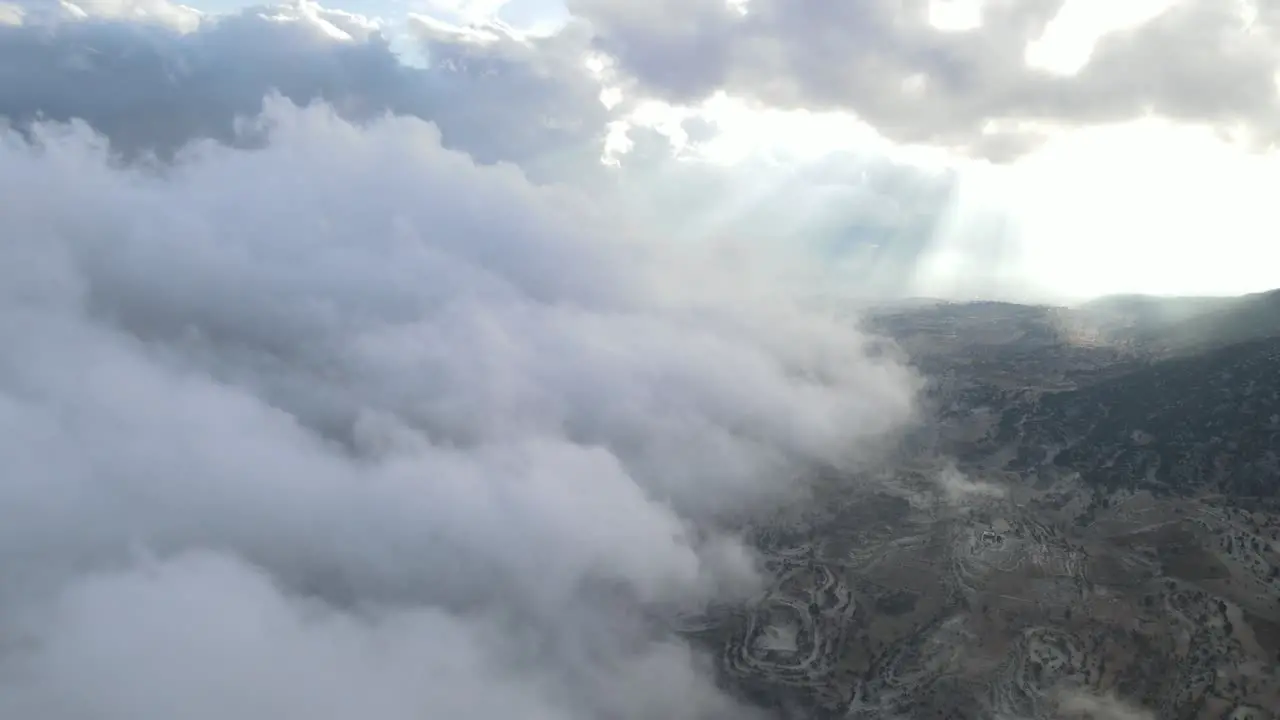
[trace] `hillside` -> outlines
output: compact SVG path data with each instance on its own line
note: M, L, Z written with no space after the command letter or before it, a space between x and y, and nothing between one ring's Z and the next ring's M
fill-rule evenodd
M1070 391L1050 393L1004 411L995 442L1016 441L1023 451L1010 468L1026 472L1042 461L1079 472L1085 480L1113 490L1123 487L1185 493L1208 490L1239 495L1274 496L1280 492L1280 340L1275 337L1222 347L1200 355L1155 362L1127 374Z
M894 461L876 473L831 476L795 508L746 528L773 582L747 605L678 619L680 628L716 652L725 684L784 718L1062 718L1070 707L1106 708L1097 717L1263 720L1280 699L1280 474L1280 335L1267 309L1280 295L1273 293L1231 300L1119 298L1076 309L989 303L939 303L881 310L868 324L893 338L929 380L925 418Z
M1153 353L1170 355L1200 352L1217 347L1280 335L1280 289L1234 298L1159 298L1143 296L1123 296L1104 298L1085 305L1075 310L1079 317L1101 329L1110 341L1135 343Z

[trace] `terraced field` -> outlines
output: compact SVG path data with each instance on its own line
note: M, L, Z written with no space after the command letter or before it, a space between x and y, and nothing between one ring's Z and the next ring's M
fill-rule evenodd
M680 629L718 646L725 682L784 718L1061 718L1064 697L1145 707L1156 717L1201 717L1235 708L1259 708L1280 700L1275 661L1280 628L1263 609L1227 599L1204 584L1226 580L1203 547L1227 531L1221 509L1184 501L1175 508L1145 495L1119 499L1084 527L1063 498L1086 491L1077 479L1040 487L1005 487L1001 496L985 495L959 507L940 489L921 491L918 468L900 478L851 483L844 497L831 487L820 511L756 533L772 584L748 606L685 618ZM1257 559L1275 550L1247 548L1233 578L1270 573Z
M725 646L723 666L727 673L741 681L767 684L779 689L790 688L806 691L816 705L829 708L838 707L843 700L837 683L831 682L846 635L846 629L857 609L853 594L832 568L816 563L802 563L786 568L775 586L747 613L742 629Z
M1271 338L1164 359L1145 352L1150 340L1117 345L1079 343L1090 320L1054 309L980 304L919 310L883 319L930 378L930 418L904 444L896 465L864 477L825 477L811 500L750 528L771 584L750 604L682 619L681 630L702 640L719 658L724 682L757 704L787 718L952 718L1036 720L1065 717L1265 719L1280 711L1280 465L1275 452L1280 361Z

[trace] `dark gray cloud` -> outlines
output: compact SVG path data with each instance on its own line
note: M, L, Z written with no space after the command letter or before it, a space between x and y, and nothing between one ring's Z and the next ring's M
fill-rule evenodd
M618 58L622 69L640 79L650 91L680 101L696 101L722 88L781 107L827 108L854 111L892 140L959 147L999 160L1020 154L1040 141L1035 132L994 128L991 121L1041 121L1070 124L1122 121L1153 114L1194 122L1231 123L1249 127L1265 143L1280 138L1280 108L1274 75L1280 64L1275 2L1260 1L1258 17L1247 29L1238 4L1209 0L1182 1L1150 23L1105 37L1088 65L1076 76L1061 76L1026 65L1026 45L1040 37L1063 4L1062 0L995 0L985 3L983 26L967 32L943 31L931 25L927 0L855 0L836 4L819 0L751 0L744 15L720 0L639 4L621 0L569 0L570 10L593 24L598 47Z
M478 41L420 18L410 18L410 30L427 46L432 66L427 70L406 70L415 83L402 107L416 115L439 125L446 140L484 162L510 161L545 175L563 174L565 167L584 173L598 166L609 122L622 116L630 105L608 108L599 100L604 84L586 65L591 39L581 24L571 24L555 35L524 39L506 32L500 25L472 29L481 34Z
M251 145L262 140L237 128L237 119L258 114L264 96L276 92L299 104L321 99L351 121L367 121L386 113L426 118L439 127L447 146L463 150L483 163L514 162L533 174L589 169L599 157L610 114L599 101L600 85L582 61L588 39L572 28L551 37L521 39L498 25L481 29L486 41L477 43L475 34L415 20L409 25L432 60L427 69L403 65L378 27L362 18L305 4L299 6L252 8L233 15L210 17L189 28L154 18L150 23L95 15L79 21L0 24L0 115L21 127L38 118L60 121L78 118L108 136L117 150L131 157L150 150L166 157L194 137Z
M721 0L635 3L627 0L570 0L575 20L550 37L522 37L497 23L459 30L419 17L408 25L432 58L429 68L409 68L399 61L380 32L358 18L306 4L287 10L261 8L197 22L156 1L150 14L167 22L140 23L110 19L0 27L0 114L26 122L38 112L55 119L81 117L105 132L123 149L173 149L189 136L234 139L233 118L258 111L261 97L274 89L299 102L322 97L350 119L364 120L383 112L420 116L439 125L447 145L465 150L483 162L510 161L548 178L571 162L580 173L592 168L609 125L632 106L607 109L598 100L603 83L582 62L592 48L613 57L617 71L607 84L625 87L627 103L649 93L677 102L697 102L722 89L778 107L852 110L892 140L947 146L1001 161L1018 156L1043 141L1043 131L1016 125L1025 121L1075 125L1123 121L1150 114L1247 130L1260 145L1275 141L1280 126L1275 73L1280 64L1276 29L1280 6L1270 0L1256 2L1256 17L1247 25L1239 4L1201 0L1181 2L1139 27L1106 35L1080 73L1066 77L1027 65L1026 50L1060 12L1064 0L988 0L980 28L963 32L944 31L929 24L929 0L829 2L814 0L751 0L745 14Z

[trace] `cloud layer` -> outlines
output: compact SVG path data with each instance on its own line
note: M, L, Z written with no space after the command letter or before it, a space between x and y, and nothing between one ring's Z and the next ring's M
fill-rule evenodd
M0 18L0 55L13 70L0 74L0 114L23 118L38 110L50 117L84 116L122 145L175 147L192 134L229 138L232 113L254 113L263 94L275 88L298 103L322 96L351 119L389 111L429 118L440 126L448 146L465 150L483 162L508 160L550 172L589 143L597 153L610 123L625 118L647 97L696 104L723 91L777 108L828 109L853 113L892 141L943 146L1002 161L1037 148L1055 128L1117 123L1152 117L1211 126L1253 147L1273 145L1280 136L1278 24L1280 13L1269 0L1226 3L1209 0L1145 0L1126 11L1105 11L1078 0L863 0L835 5L807 0L632 2L628 0L569 0L570 22L552 35L525 36L494 20L459 28L418 15L398 30L426 48L427 68L404 68L389 47L390 26L306 2L287 8L261 7L224 17L206 16L159 0L80 3L93 11L85 22L51 22L48 3L10 0ZM957 27L938 22L941 11L952 5L977 6L976 23ZM87 13L64 1L62 19ZM129 108L145 109L149 122L127 117ZM616 92L609 109L599 102L601 90ZM588 168L589 157L574 155L577 172ZM588 51L596 54L595 71L582 61Z
M134 161L153 153L166 161L193 139L210 139L237 147L260 147L264 134L247 120L260 112L264 97L276 93L300 105L322 99L347 121L362 125L389 114L429 121L439 130L442 144L483 164L511 163L533 182L574 185L609 203L628 203L650 229L690 242L731 240L735 244L809 245L801 254L807 260L840 258L863 296L902 292L945 210L953 180L869 153L842 151L817 161L776 160L753 152L732 171L703 161L674 161L672 140L657 128L632 126L623 169L600 164L620 126L638 104L633 96L607 108L600 93L628 82L604 65L591 65L591 36L582 25L572 25L551 37L528 38L497 25L474 28L451 27L424 17L410 18L407 27L429 56L429 67L409 66L394 52L381 27L363 18L305 3L287 8L255 8L233 15L202 19L194 28L98 16L76 21L0 24L0 115L22 130L40 118L57 121L82 120L109 139L113 150ZM685 118L681 130L713 136L719 128L697 116Z
M611 115L600 102L601 80L583 63L588 38L569 29L547 38L525 38L497 25L480 33L413 17L405 28L431 58L430 67L409 67L392 49L387 29L373 20L309 3L251 8L231 15L198 17L159 1L140 7L123 1L82 17L58 18L28 9L19 24L0 24L0 116L21 127L37 119L82 119L112 140L113 148L129 157L152 152L167 157L192 139L205 138L251 146L260 139L239 131L236 118L256 116L266 95L277 92L299 104L322 99L351 121L366 122L387 113L427 118L441 130L446 147L463 150L482 163L514 162L536 177L577 175L597 167Z
M439 131L415 117L389 117L353 124L324 104L304 109L276 96L252 124L256 150L207 141L178 149L172 164L120 166L86 125L38 124L0 140L0 192L8 239L0 251L0 459L0 550L6 570L0 589L0 716L62 719L280 717L738 717L741 710L715 688L696 653L645 620L660 608L750 592L755 578L750 553L732 537L732 519L804 487L795 480L815 465L855 466L911 415L915 380L888 358L874 359L853 324L806 310L776 283L740 279L715 258L651 235L619 209L572 188L537 186L513 166L488 166L442 146Z
M1060 0L985 0L978 24L958 31L935 23L938 0L858 0L835 4L818 0L751 0L740 7L717 0L634 3L629 0L568 0L570 10L593 25L597 47L617 58L621 70L639 79L651 92L682 101L698 100L720 89L752 97L774 106L841 109L855 112L893 140L958 147L983 156L1007 160L1039 144L1042 130L1017 125L1030 122L1073 125L1126 121L1150 115L1248 130L1256 142L1268 145L1280 140L1280 102L1275 77L1280 58L1276 37L1280 15L1273 2L1179 1L1137 27L1103 36L1082 68L1069 75L1028 62L1028 49L1048 37L1067 2Z

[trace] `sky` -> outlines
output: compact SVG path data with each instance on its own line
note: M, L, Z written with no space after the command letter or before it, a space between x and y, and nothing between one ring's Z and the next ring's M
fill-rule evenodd
M667 631L674 616L753 596L764 582L743 523L805 498L817 470L854 473L879 461L920 419L921 377L858 323L862 303L912 296L1068 301L1114 292L1240 293L1280 286L1275 205L1279 4L1209 0L1127 4L1123 15L1082 0L992 0L974 5L913 0L570 0L562 6L456 2L191 6L160 0L0 0L0 527L0 716L48 720L530 718L536 720L753 718L717 685L706 652Z
M658 218L663 230L697 241L728 237L821 249L824 287L843 294L1075 301L1109 293L1238 294L1280 286L1275 237L1280 212L1261 196L1280 170L1277 154L1276 49L1272 0L1144 0L1110 4L1081 0L914 0L906 3L860 0L836 11L814 0L762 0L635 3L621 0L353 0L340 8L293 3L284 14L236 0L206 0L181 13L165 0L5 0L10 14L34 28L42 17L78 14L148 24L156 86L144 88L125 62L96 70L133 89L92 108L25 72L10 70L9 116L116 114L96 125L126 124L127 96L174 108L199 80L161 79L178 67L211 66L236 42L257 43L263 38L233 37L254 18L346 12L368 26L323 48L293 33L290 49L241 48L237 78L253 77L254 88L218 84L222 112L252 113L258 96L275 87L299 102L340 92L365 113L387 108L433 121L449 145L484 161L512 160L538 179L599 187L598 156L615 168L606 183ZM122 129L132 147L166 146L214 131L171 124L167 130ZM68 29L44 60L70 83L91 81L57 53L73 53ZM286 60L305 46L318 65L305 69ZM374 36L389 43L389 55L368 43ZM877 187L881 173L892 177L892 190ZM184 36L159 37L180 25Z

